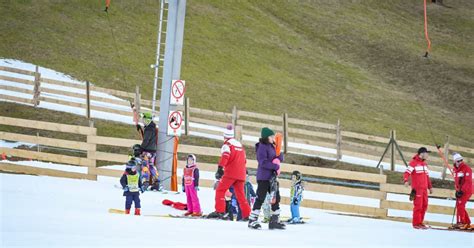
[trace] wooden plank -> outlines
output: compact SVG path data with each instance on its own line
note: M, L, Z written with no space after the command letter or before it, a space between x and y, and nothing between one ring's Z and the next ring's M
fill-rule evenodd
M336 178L350 180L379 183L386 183L386 175L359 172L326 168L307 166L282 163L280 167L282 171L291 173L295 170L299 171L304 175L309 175L325 177L330 178Z
M32 80L22 79L14 77L7 76L3 75L0 75L0 80L3 80L13 82L25 84L30 85L34 85L34 81Z
M244 120L239 119L238 121L238 125L252 127L256 128L260 128L267 127L275 131L283 132L283 127L281 126L271 124L261 123ZM290 130L291 132L291 127Z
M320 151L311 150L302 148L298 148L290 147L288 148L288 152L293 153L303 154L307 154L316 156L320 156L332 158L336 159L336 154Z
M16 73L21 74L32 76L36 75L34 71L25 70L11 67L4 66L0 66L0 70L8 72Z
M403 210L408 211L412 211L414 206L413 207L413 203L405 202L390 201L386 200L382 200L381 203L381 208L390 209ZM454 211L454 207L451 207L436 205L429 204L427 212L430 213L439 214L452 215ZM465 208L468 213L471 217L474 213L474 209Z
M31 94L31 96L34 92L33 90L29 89L22 88L13 86L4 85L0 85L0 89L5 90L18 92L27 94Z
M109 169L97 167L98 168L93 168L92 172L97 175L100 176L116 177L119 178L123 175L124 171L122 170Z
M361 197L375 199L384 199L386 193L376 190L371 190L356 188L352 188L348 187L331 185L327 184L321 184L308 182L304 181L304 187L306 191L334 194L350 196ZM292 181L284 179L278 179L280 184L280 188L286 188L290 189L292 185Z
M84 90L85 92L86 86L85 84L80 84L68 82L58 80L50 79L42 77L41 80L42 83L44 83L56 85L73 88L80 89Z
M221 136L223 135L223 132L219 131L206 129L202 128L193 127L189 127L189 131L199 132L209 134Z
M356 133L354 132L345 131L341 131L342 136L353 138L361 140L371 141L383 143L388 144L389 140L388 138L379 137L370 135ZM398 140L397 142L399 142Z
M96 180L96 176L88 174L73 172L69 172L60 170L52 169L41 168L29 166L22 165L18 165L7 163L0 162L0 171L12 172L33 175L49 176L54 177L66 178L77 179Z
M296 124L300 125L309 126L320 128L328 129L336 131L336 125L313 121L308 120L304 120L293 118L289 118L288 121L292 124Z
M92 165L92 161L90 159L86 158L77 157L57 154L49 153L38 152L26 150L15 149L0 147L0 152L5 152L7 155L12 156L30 159L34 159L42 161L46 161L55 162L63 164L69 164L82 166L86 167L90 167Z
M192 107L190 107L190 109L191 115L195 114L199 114L206 115L210 116L225 119L223 120L228 121L230 122L232 118L232 114L223 112L215 111L204 109Z
M301 202L301 206L304 207L312 208L342 212L358 214L364 215L375 216L384 216L386 212L384 211L386 210L373 207L362 206L345 204L330 202L321 201L309 199L305 199L305 200ZM291 201L289 197L281 197L281 204L285 204L290 205Z
M39 121L24 119L12 118L8 117L0 116L0 124L5 125L22 127L23 128L30 128L34 129L54 131L84 135L96 135L96 128L89 127L85 126L80 126L61 124L56 123Z
M43 145L47 146L64 148L69 149L81 150L86 151L90 151L94 150L94 145L83 142L66 140L34 136L20 134L4 132L0 131L0 135L1 139L17 141Z
M226 127L228 123L218 121L203 119L204 118L199 118L191 116L190 119L191 122L194 122L204 124L211 125L224 128ZM192 110L191 113L192 115Z
M334 143L323 142L315 140L304 139L292 137L289 137L289 139L287 139L291 142L297 143L310 145L323 147L328 148L336 149L336 144Z
M87 142L90 143L100 145L105 145L123 147L131 147L135 144L141 144L141 140L137 140L118 138L102 136L88 136L87 138Z
M245 111L239 110L238 112L238 116L244 116L259 119L267 120L271 121L282 122L282 120L281 116L264 114L252 112Z
M179 145L179 153L184 153L201 155L212 156L220 156L221 154L221 149L219 148L205 147L189 145Z
M32 99L28 99L14 96L8 95L0 94L0 99L2 99L17 102L29 104L33 104L33 100Z
M41 92L43 92L53 94L61 95L79 98L84 99L86 98L86 94L70 92L61 90L48 88L44 87L41 87ZM130 105L129 103L125 101L107 98L91 95L91 100L101 102L109 103L121 106L125 106L129 107Z
M104 161L115 162L122 164L124 164L129 160L129 156L127 155L110 153L102 152L95 151L97 152L92 152L90 153L90 157L91 159Z
M465 152L469 153L474 154L474 148L463 147L461 146L451 145L450 143L450 150L453 150L457 152Z
M294 128L289 128L289 132L293 134L298 134L308 136L321 137L319 138L331 139L335 140L336 138L336 134L334 133L328 133L315 131L311 131L302 129ZM335 141L334 142L335 144Z
M411 191L411 187L405 187L404 185L390 184L380 184L380 190L384 192L402 194L409 195ZM448 198L455 199L455 190L437 188L433 188L433 193L428 196L443 198ZM474 200L474 195L469 199Z
M86 109L87 105L83 103L80 103L63 100L47 97L42 96L40 99L42 101L62 105ZM127 116L133 116L132 110L128 111L118 110L107 107L104 107L92 105L91 108L93 110L105 112L110 113Z
M110 94L116 96L128 98L133 98L135 97L135 93L128 92L117 90L104 88L92 85L91 84L91 89L94 91Z

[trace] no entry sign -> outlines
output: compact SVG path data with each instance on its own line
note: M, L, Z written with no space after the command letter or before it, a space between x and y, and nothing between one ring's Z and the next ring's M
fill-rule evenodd
M170 104L173 105L183 105L184 103L184 94L186 89L185 86L185 80L172 80L171 91L170 100Z
M171 136L181 136L181 128L183 121L182 112L180 111L170 111L168 117L168 123L167 134Z

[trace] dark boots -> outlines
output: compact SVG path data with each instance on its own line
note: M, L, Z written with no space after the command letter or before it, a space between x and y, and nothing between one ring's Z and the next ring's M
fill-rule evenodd
M260 211L258 210L253 210L248 219L248 227L252 229L261 229L261 226L259 222L258 223L258 219Z
M277 214L273 214L270 219L269 226L269 228L270 230L275 229L284 229L286 228L285 224L281 223L279 220L279 215Z

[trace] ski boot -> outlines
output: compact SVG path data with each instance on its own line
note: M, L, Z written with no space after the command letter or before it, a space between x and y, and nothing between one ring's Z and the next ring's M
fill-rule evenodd
M125 214L130 214L130 209L125 209Z
M213 212L209 214L205 217L207 218L210 219L224 219L228 216L226 216L227 214L217 212Z
M193 214L193 212L187 212L183 215L185 216L189 216Z
M135 208L135 212L134 215L139 215L137 216L141 215L141 212L140 208Z
M259 211L257 210L255 211L253 211L249 217L248 226L249 228L254 229L261 229L261 226L259 222L258 221Z
M269 224L269 229L271 230L276 229L280 229L284 230L286 227L287 226L279 221L279 216L278 214L274 214L273 216L272 214Z
M202 216L202 212L195 212L190 215L193 217L201 217Z

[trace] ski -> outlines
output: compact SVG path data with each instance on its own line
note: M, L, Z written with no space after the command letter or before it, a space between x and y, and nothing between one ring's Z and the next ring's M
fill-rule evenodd
M474 232L474 229L470 228L471 229L460 229L454 228L448 227L450 228L434 227L430 227L427 229L438 230L447 231L451 231L468 232Z

